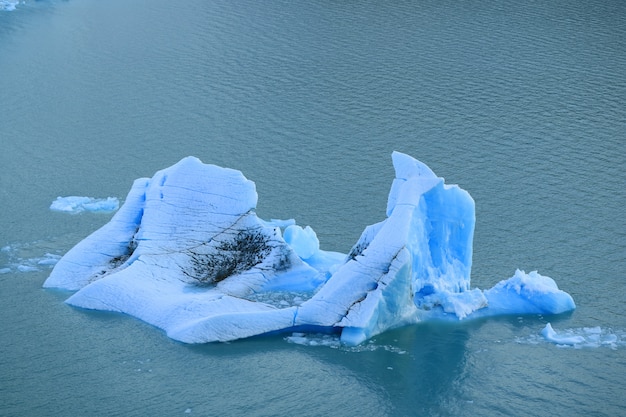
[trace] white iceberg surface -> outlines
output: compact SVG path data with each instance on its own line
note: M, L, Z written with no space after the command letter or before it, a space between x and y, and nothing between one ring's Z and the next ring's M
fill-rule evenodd
M68 196L66 197L59 197L50 204L50 209L54 211L65 212L74 214L85 211L100 212L111 212L116 211L119 207L119 200L114 197L109 197L102 199L80 196Z
M342 342L353 346L391 328L427 320L455 320L501 314L558 314L575 309L574 300L549 278L521 271L487 291L470 288L473 231L475 222L474 201L468 193L436 176L426 165L405 154L394 152L392 157L396 173L388 199L386 219L367 228L347 255L321 250L314 230L299 226L292 220L262 220L254 214L257 201L255 186L238 171L205 164L191 156L149 178L136 179L124 203L110 222L73 247L55 266L44 287L77 291L65 302L78 307L127 313L165 330L170 338L189 343L227 341L274 332L338 332Z

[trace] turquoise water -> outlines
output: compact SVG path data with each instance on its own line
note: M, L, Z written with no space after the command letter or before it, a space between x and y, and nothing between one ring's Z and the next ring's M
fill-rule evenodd
M434 416L621 415L626 408L622 392L626 358L625 344L577 349L556 347L537 336L548 321L559 331L596 327L625 341L626 196L626 4L620 1L556 2L345 2L93 1L27 1L0 15L0 266L0 415L241 415ZM421 325L394 330L357 349L342 348L320 336L310 336L308 345L293 344L280 335L224 344L189 346L173 342L158 330L127 316L79 311L62 304L69 294L40 289L51 268L36 262L60 255L111 217L105 214L84 213L75 216L49 211L49 205L59 194L124 198L132 182L193 154L206 162L238 169L257 184L260 217L292 218L315 229L324 249L347 252L366 225L382 220L392 176L391 150L403 151L426 162L437 174L469 191L476 201L473 285L486 289L521 268L553 277L575 300L579 309L565 317L513 317L448 326Z

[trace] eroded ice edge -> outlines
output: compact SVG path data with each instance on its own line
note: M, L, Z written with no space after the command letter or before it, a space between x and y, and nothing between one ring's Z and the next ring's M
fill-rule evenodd
M514 276L485 291L469 287L475 219L474 201L468 193L436 176L426 165L405 154L394 152L392 158L396 174L389 194L385 220L367 227L348 255L321 250L315 232L309 227L299 227L294 221L262 220L255 213L257 196L254 183L235 170L205 164L191 156L149 178L136 179L124 203L111 221L75 246L59 260L43 286L76 291L66 302L78 307L127 313L164 330L170 338L188 343L226 341L275 332L330 332L338 334L342 344L356 345L391 328L429 320L457 320L505 314L559 314L576 308L572 296L560 290L552 279L533 272L516 271Z

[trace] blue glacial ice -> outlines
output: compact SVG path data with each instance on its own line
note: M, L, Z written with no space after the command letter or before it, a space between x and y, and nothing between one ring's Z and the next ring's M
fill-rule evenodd
M535 272L517 271L514 276L485 291L470 287L473 233L475 222L474 201L468 193L436 176L426 165L405 154L394 152L392 158L396 173L388 199L386 219L367 228L347 255L321 250L314 230L296 225L294 220L261 220L255 213L257 198L255 185L238 171L205 164L191 156L151 177L136 180L123 204L111 221L72 248L56 265L43 286L76 291L66 302L72 306L127 313L164 330L170 338L189 343L227 341L275 332L338 332L343 343L354 346L388 329L429 320L458 320L505 314L559 314L576 308L570 295L558 289L554 281Z
M43 256L23 256L27 254L32 255L32 250L36 247L39 242L35 242L30 244L15 244L3 246L0 250L0 274L20 272L37 272L43 269L51 269L62 256L46 252Z

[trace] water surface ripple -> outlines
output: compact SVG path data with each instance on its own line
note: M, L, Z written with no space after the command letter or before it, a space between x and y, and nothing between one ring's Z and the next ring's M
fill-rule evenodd
M539 333L549 320L557 331L599 326L610 335L625 333L626 211L626 1L398 1L392 2L250 1L37 1L25 0L12 11L0 10L0 204L0 310L4 324L0 333L0 415L246 415L435 416L620 415L626 407L621 390L626 361L624 346L573 349L559 348L540 339ZM468 190L476 200L477 218L472 285L484 288L512 275L517 267L551 276L576 299L578 310L568 317L514 317L450 326L425 325L393 330L357 352L322 344L292 345L281 335L222 345L184 346L167 339L160 331L128 317L75 310L61 303L68 295L40 290L50 268L37 261L60 255L111 217L92 213L70 216L47 209L58 195L124 198L132 182L193 154L206 162L239 169L257 184L260 217L295 218L300 224L314 227L325 249L347 251L366 225L382 220L393 172L390 159L392 149L408 153L426 162L436 173Z

